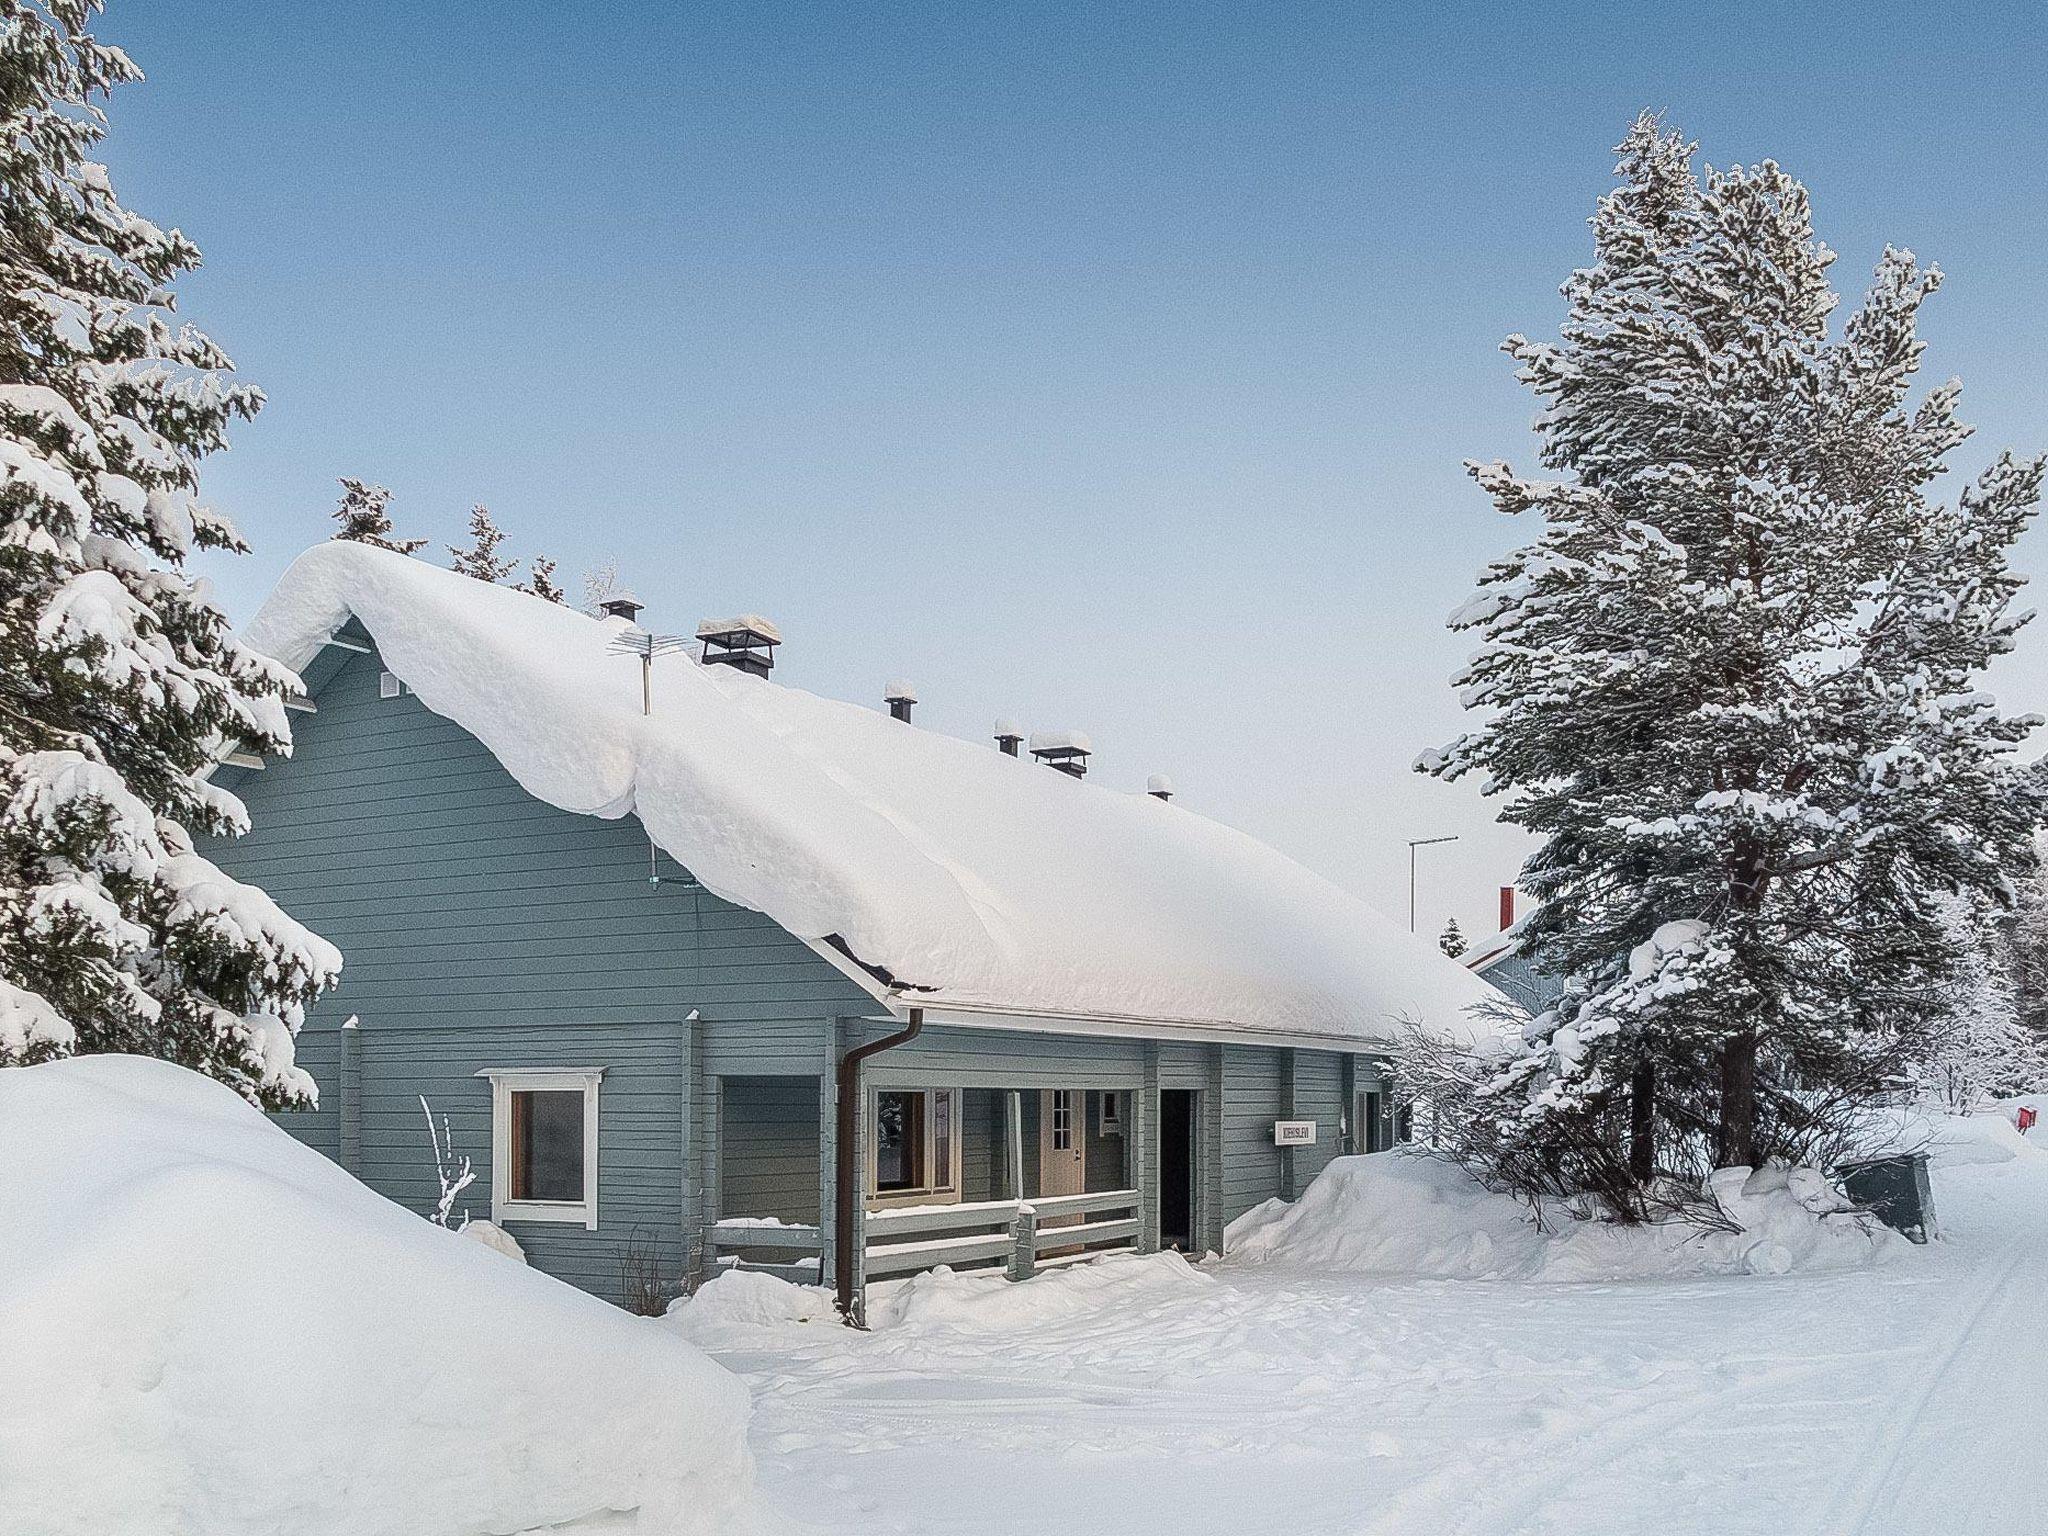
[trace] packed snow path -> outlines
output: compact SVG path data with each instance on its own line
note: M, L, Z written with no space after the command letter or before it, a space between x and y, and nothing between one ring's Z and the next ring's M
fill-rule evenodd
M1243 1264L1212 1266L1206 1279L1140 1265L1056 1317L969 1306L859 1338L828 1326L714 1329L713 1352L756 1390L753 1443L765 1492L799 1521L824 1530L1032 1532L1112 1527L1120 1532L1450 1533L1707 1531L1778 1536L2036 1530L2048 1483L2048 1156L1936 1173L1944 1242L1879 1269L1835 1274L1595 1284L1376 1279Z

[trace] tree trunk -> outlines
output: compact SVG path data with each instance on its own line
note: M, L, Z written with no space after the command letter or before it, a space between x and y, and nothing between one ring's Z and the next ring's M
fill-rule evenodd
M1654 1114L1655 1096L1655 1069L1653 1063L1645 1061L1637 1064L1632 1077L1630 1097L1630 1138L1628 1162L1630 1176L1639 1189L1649 1184L1655 1172Z
M1718 1153L1719 1166L1756 1166L1756 1069L1757 1041L1753 1032L1746 1031L1729 1039L1722 1047L1720 1065L1721 1089L1721 1124Z

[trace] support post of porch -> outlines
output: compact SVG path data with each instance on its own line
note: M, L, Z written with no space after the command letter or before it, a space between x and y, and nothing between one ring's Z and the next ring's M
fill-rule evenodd
M1157 1041L1146 1041L1143 1048L1143 1076L1139 1087L1131 1094L1131 1123L1127 1146L1130 1165L1127 1173L1139 1195L1137 1248L1140 1253L1154 1253L1160 1248L1160 1184L1158 1147L1160 1120L1159 1053Z
M1030 1278L1035 1269L1035 1247L1037 1228L1036 1212L1027 1206L1020 1206L1012 1222L1010 1231L1012 1246L1006 1274L1011 1281L1020 1281Z
M1006 1155L1010 1198L1021 1202L1025 1197L1023 1153L1023 1119L1021 1090L1011 1089L1005 1095L1004 1120Z

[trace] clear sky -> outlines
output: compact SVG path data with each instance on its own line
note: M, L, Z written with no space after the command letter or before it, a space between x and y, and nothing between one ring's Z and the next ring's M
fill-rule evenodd
M108 157L128 203L193 235L208 256L182 301L272 399L205 483L257 547L253 559L210 567L239 619L296 550L325 535L341 474L389 484L403 532L455 539L472 501L487 502L518 548L556 555L567 577L614 556L659 629L746 609L780 621L788 682L877 703L885 678L914 679L930 727L980 738L998 714L1092 734L1101 781L1132 789L1164 770L1191 805L1264 837L1401 917L1408 838L1458 832L1463 842L1424 851L1420 925L1484 930L1523 847L1475 793L1412 776L1412 756L1462 728L1447 680L1469 646L1441 626L1480 566L1519 538L1463 478L1465 457L1528 459L1531 404L1495 347L1506 332L1554 333L1560 280L1589 250L1585 222L1633 113L1662 108L1717 164L1774 157L1804 178L1852 292L1887 239L1941 262L1950 284L1924 315L1932 377L1963 377L1973 467L2000 445L2048 448L2048 118L2041 109L2045 24L2031 6L727 5L113 3L101 25L151 76L115 98ZM2048 709L2048 626L1998 681L2008 703ZM2038 532L2025 563L2048 572L2048 532Z

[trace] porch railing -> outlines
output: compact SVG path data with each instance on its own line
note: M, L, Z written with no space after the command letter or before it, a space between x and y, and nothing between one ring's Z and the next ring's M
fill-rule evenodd
M1088 1256L1137 1244L1139 1195L1135 1189L1065 1196L1040 1197L1022 1202L1007 1200L867 1213L864 1266L867 1278L876 1279L933 1267L1002 1260L1011 1280L1027 1279L1045 1256L1064 1249ZM1047 1224L1079 1217L1068 1225Z
M1140 1230L1138 1191L1118 1191L870 1211L865 1214L864 1276L873 1281L937 1267L1002 1261L1009 1279L1026 1279L1049 1257L1087 1257L1136 1246ZM766 1253L775 1257L748 1260L746 1266L816 1283L821 1275L822 1235L819 1226L743 1219L725 1219L705 1229L706 1264L714 1266L720 1253Z

